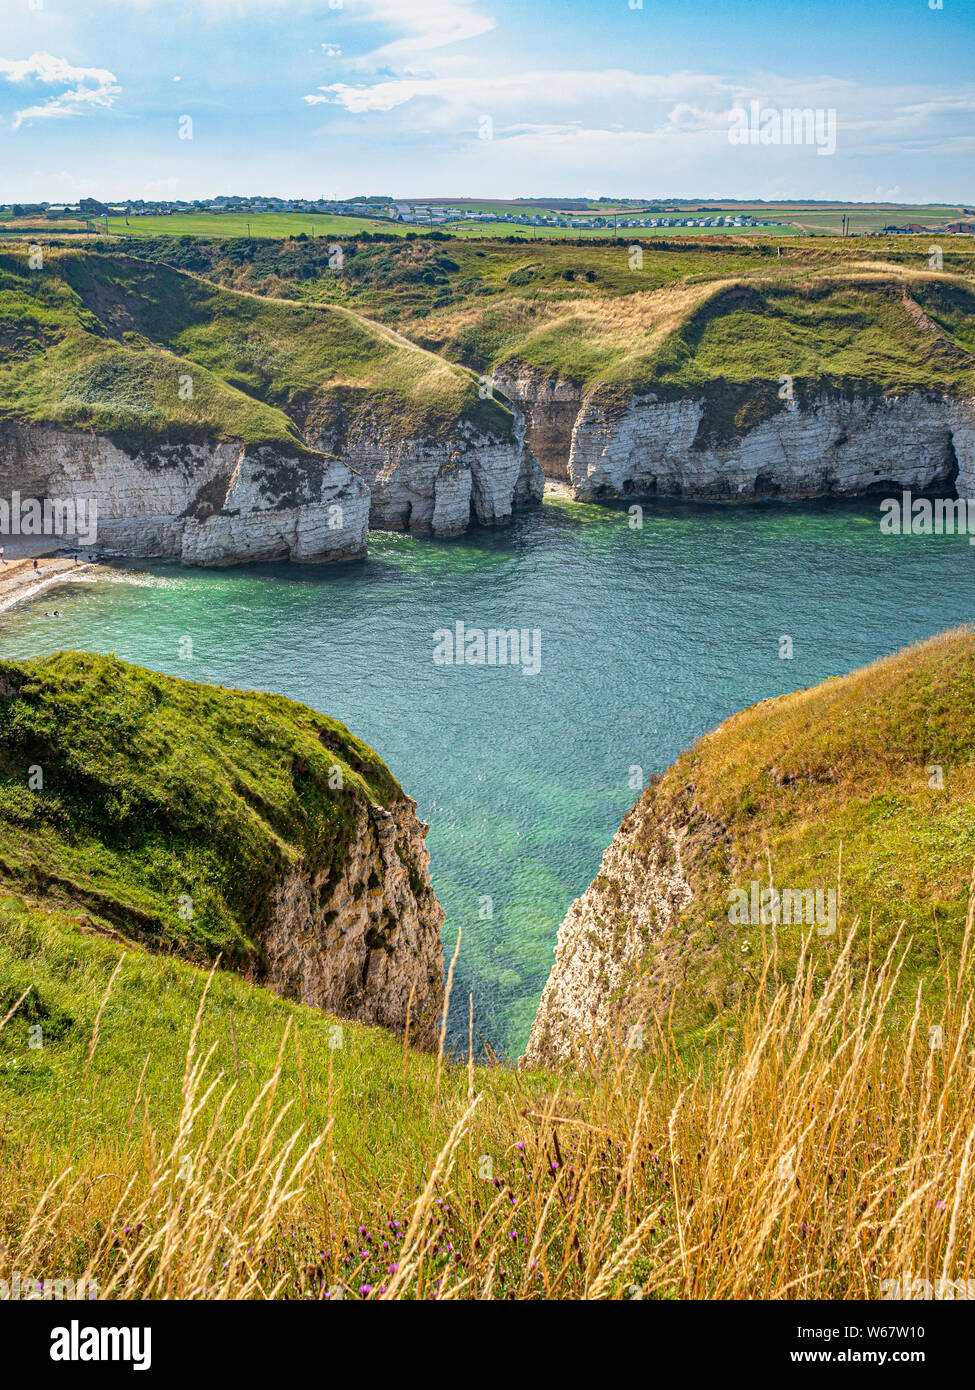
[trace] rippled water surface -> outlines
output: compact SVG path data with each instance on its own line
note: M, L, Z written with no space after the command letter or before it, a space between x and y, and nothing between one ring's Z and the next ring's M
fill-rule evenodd
M881 537L876 505L722 507L660 504L646 509L643 529L631 529L627 512L558 503L517 519L511 528L440 542L377 533L365 562L319 567L262 566L209 571L140 564L134 578L67 584L0 618L2 653L8 657L72 647L108 652L178 676L282 692L343 720L383 756L429 821L433 882L447 913L445 944L451 949L459 926L464 934L454 993L457 1030L466 1032L468 990L474 993L476 1029L500 1052L521 1050L550 964L557 928L570 902L589 884L626 808L637 798L632 781L664 767L697 736L744 705L844 671L954 624L975 620L975 552L964 537ZM541 629L541 671L530 677L517 668L435 665L433 632L460 620L468 626ZM793 660L779 658L783 635L793 638ZM180 659L180 642L192 638L193 659Z

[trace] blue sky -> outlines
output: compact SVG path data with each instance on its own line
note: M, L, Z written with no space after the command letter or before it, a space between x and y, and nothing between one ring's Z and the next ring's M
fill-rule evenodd
M818 0L723 0L277 0L0 0L0 201L140 197L194 198L223 193L272 193L284 196L543 196L552 195L701 196L975 202L975 7L970 0ZM835 112L836 152L824 157L814 145L730 144L728 112L753 100L774 109L803 107Z

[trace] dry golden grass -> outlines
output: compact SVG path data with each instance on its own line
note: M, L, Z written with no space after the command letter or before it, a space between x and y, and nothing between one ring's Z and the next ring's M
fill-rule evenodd
M189 1041L178 1122L165 1133L154 1129L138 1080L129 1123L144 1108L147 1122L135 1147L123 1135L78 1148L76 1164L33 1195L30 1215L11 1224L27 1195L6 1172L2 1278L52 1269L98 1281L100 1296L138 1298L624 1298L877 1299L889 1281L906 1275L954 1285L972 1279L972 1157L975 1144L975 1037L973 1033L972 910L959 959L943 972L937 1010L930 1013L923 988L906 1015L893 1001L906 944L901 938L857 980L851 969L852 930L826 976L819 979L805 949L791 985L782 982L773 945L750 995L689 1057L663 1026L625 1044L617 1037L594 1068L523 1076L410 1055L410 1074L426 1065L430 1102L411 1121L440 1136L422 1175L404 1163L399 1182L381 1181L366 1165L353 1169L334 1145L331 1071L326 1123L314 1134L277 1098L283 1059L295 1040L285 1027L276 1068L252 1096L242 1119L226 1123L235 1086L210 1073L204 992ZM297 1105L309 1115L303 1081Z

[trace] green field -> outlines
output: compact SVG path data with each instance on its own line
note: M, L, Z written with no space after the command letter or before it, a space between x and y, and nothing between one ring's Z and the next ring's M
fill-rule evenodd
M248 236L274 238L293 237L300 235L329 237L379 231L405 234L411 227L400 226L385 219L375 219L303 214L256 213L252 214L175 214L168 216L137 216L109 218L109 232L123 236L194 235L210 237L233 237Z
M650 201L635 207L568 200L534 201L438 200L424 199L413 206L451 206L464 211L506 214L629 217L640 216L687 217L743 215L772 220L773 225L757 228L619 228L619 239L669 236L734 235L745 236L840 235L845 215L849 231L862 234L878 232L885 226L915 222L936 229L941 225L973 216L962 206L806 203L756 203L715 200ZM281 238L288 237L342 237L364 232L421 236L437 231L457 238L546 237L585 240L614 236L612 228L537 227L481 221L442 223L433 227L393 221L386 218L304 213L179 212L168 215L112 216L107 221L111 234L134 237L176 236ZM83 219L34 215L14 219L8 210L0 213L0 226L12 234L85 235ZM104 219L93 219L97 226L104 229Z
M765 206L757 204L727 209L755 216L779 216L811 235L839 235L842 230L842 218L846 215L848 230L857 233L874 233L889 225L900 225L910 222L932 227L962 219L965 211L959 206L934 205L921 207L908 205L895 206L827 204L820 206L805 204Z
M475 238L515 236L531 239L602 239L615 236L612 228L580 228L539 227L491 222L452 222L432 227L396 222L381 218L372 219L304 214L257 213L253 214L174 214L170 216L135 216L109 218L109 233L120 236L174 236L283 238L304 234L309 237L331 237L350 236L367 231L395 235L426 235L435 230L449 236ZM782 236L795 234L800 230L786 222L773 228L619 228L618 240L639 239L649 236L724 234ZM57 232L57 224L50 223L51 233Z

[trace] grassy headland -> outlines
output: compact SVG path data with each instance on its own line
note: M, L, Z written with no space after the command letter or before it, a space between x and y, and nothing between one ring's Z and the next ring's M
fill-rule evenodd
M353 836L358 803L387 805L402 794L380 758L338 722L279 696L253 694L176 680L111 658L82 653L61 653L20 663L0 663L0 881L31 898L84 910L124 939L202 962L222 952L225 962L260 974L260 936L269 912L269 891L288 869L311 864L339 876Z
M628 1011L654 1010L662 997L677 999L674 1026L694 1035L720 1020L739 995L748 991L755 958L773 952L779 970L789 977L805 948L803 926L755 922L746 927L729 921L731 889L835 890L838 924L833 933L815 932L810 949L818 969L829 969L847 949L852 972L865 970L868 954L884 954L900 933L905 954L895 1001L909 1011L920 981L933 979L944 962L960 958L975 862L975 758L971 716L975 706L975 634L962 630L933 639L847 676L750 707L702 739L647 789L635 812L640 820L637 849L668 853L663 826L672 825L684 834L680 857L694 897L671 931L648 943L641 978L627 981ZM857 943L849 948L846 935L855 919L861 927Z
M0 1073L5 1115L0 1170L0 1277L95 1277L104 1296L362 1298L877 1298L904 1274L956 1282L972 1278L973 927L966 889L973 851L971 721L975 639L962 633L921 646L853 676L743 711L690 751L651 792L656 812L678 804L693 815L700 902L681 930L694 957L696 917L769 852L776 882L800 885L809 872L832 874L841 836L843 907L835 940L753 941L747 972L729 962L730 989L708 1030L677 1032L678 1007L659 1013L638 1049L611 1035L600 1061L555 1075L414 1054L403 1040L284 1001L224 969L207 977L181 956L144 952L90 912L13 889L0 904ZM128 725L91 735L75 776L102 767L121 788L112 826L145 782L144 756L160 761L159 798L173 758L198 756L152 706L158 676L131 674L149 729L173 738L174 748L128 746ZM71 741L87 708L72 656L7 668L9 680L62 685ZM15 721L14 747L26 753L53 735L44 698L6 695L36 723ZM63 804L64 825L81 840L106 824L98 796ZM277 729L286 701L251 695L256 738ZM93 681L90 698L113 711L113 685ZM323 718L287 704L289 739L297 725ZM21 811L3 806L6 834L23 835ZM207 765L197 777L227 788L227 770ZM943 764L943 788L929 787L931 761ZM699 980L676 982L697 1003ZM178 700L211 698L189 685Z

